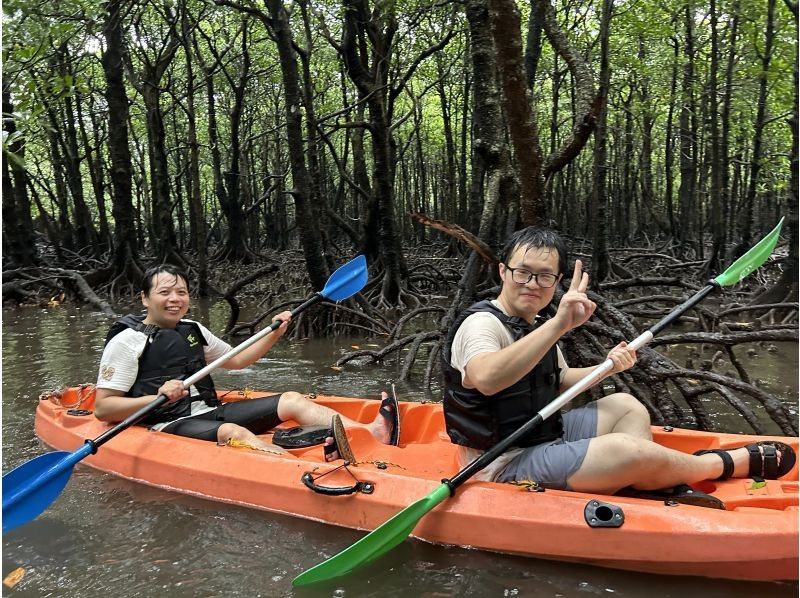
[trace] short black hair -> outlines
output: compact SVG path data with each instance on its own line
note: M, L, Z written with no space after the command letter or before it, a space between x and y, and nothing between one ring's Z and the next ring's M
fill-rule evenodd
M152 289L154 276L161 273L169 274L176 278L182 278L188 286L188 277L182 269L175 265L162 263L149 268L144 272L141 285L142 292L147 296Z
M513 233L506 243L502 251L500 261L507 265L507 261L518 248L523 247L530 249L534 248L553 249L558 252L558 260L559 274L566 272L567 268L568 259L566 242L558 233L552 230L530 226Z

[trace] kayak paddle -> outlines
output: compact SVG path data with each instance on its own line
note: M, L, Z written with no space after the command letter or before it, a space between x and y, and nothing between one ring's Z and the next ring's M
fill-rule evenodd
M427 496L417 501L341 552L297 576L292 582L294 586L304 586L331 580L341 577L387 553L405 539L413 530L422 517L446 499L454 495L458 487L501 455L520 438L527 434L579 394L600 380L602 376L613 368L613 362L607 358L603 363L551 402L516 431L474 460L452 478L442 480L442 484ZM651 341L656 334L704 298L716 288L733 285L741 280L765 262L776 246L783 220L763 239L702 289L629 344L632 349L637 350Z
M128 417L93 440L87 439L81 447L73 452L61 451L51 452L32 459L2 476L2 502L3 534L37 517L58 497L68 481L76 463L91 454L96 453L99 447L129 427L139 422L154 410L168 402L168 396L161 394L153 401ZM316 293L290 313L293 318L320 300L341 301L357 293L366 285L368 278L366 259L362 254L338 268L331 276L322 291ZM185 389L212 372L228 360L278 328L282 322L276 321L183 381Z

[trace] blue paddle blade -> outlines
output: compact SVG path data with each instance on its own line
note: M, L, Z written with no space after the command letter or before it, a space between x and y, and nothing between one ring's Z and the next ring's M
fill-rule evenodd
M2 493L3 497L2 514L3 534L34 519L45 510L60 494L69 480L75 463L92 451L88 444L74 452L59 451L47 453L25 463L2 476Z
M359 292L366 284L368 280L368 275L367 264L365 256L360 255L340 267L333 273L320 293L325 298L332 301L340 301L346 299Z

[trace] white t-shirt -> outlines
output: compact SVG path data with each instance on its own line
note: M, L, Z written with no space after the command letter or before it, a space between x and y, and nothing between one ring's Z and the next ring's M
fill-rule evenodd
M126 328L111 339L104 349L102 356L96 387L120 391L124 393L128 392L135 382L138 372L139 361L148 341L147 335L131 328ZM200 323L195 322L198 326L207 344L203 347L206 363L210 363L231 350L231 346L214 335ZM190 417L214 409L201 400L192 402ZM192 397L199 396L199 392L193 384L189 390ZM156 424L152 429L158 429L168 424ZM185 322L193 322L192 320L181 320Z
M499 319L489 312L478 312L467 317L456 332L451 347L451 366L461 372L463 385L467 388L476 388L466 378L466 366L472 358L480 354L496 352L513 344L514 340L512 333ZM523 449L515 448L507 451L474 476L476 480L493 481L514 458L521 453ZM458 450L459 469L463 468L483 453L481 450L459 445ZM560 349L556 345L558 364L560 371L560 382L562 383L568 367ZM508 316L499 301L495 299L491 303Z

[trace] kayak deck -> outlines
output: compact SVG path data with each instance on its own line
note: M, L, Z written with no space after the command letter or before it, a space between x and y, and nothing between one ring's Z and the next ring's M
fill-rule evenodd
M411 535L435 543L647 572L756 580L798 579L798 465L783 478L755 484L751 478L701 482L694 487L725 502L725 511L686 505L667 506L664 501L553 490L531 492L512 484L470 481L421 520ZM213 443L130 428L83 461L90 466L138 482L219 501L277 512L360 530L372 530L415 501L422 498L458 471L456 449L446 436L441 404L400 402L401 428L400 447L381 445L364 429L347 430L357 464L344 469L341 461L325 463L321 446L290 450L290 455L277 455L244 448L220 447ZM35 423L37 435L47 444L61 450L75 450L88 438L95 438L110 427L89 414L69 413L70 408L93 409L93 387L70 388L39 403ZM735 447L758 440L779 439L799 450L797 438L761 437L653 427L655 442L688 453L701 449ZM320 396L316 400L357 421L368 422L376 418L378 400ZM590 501L614 505L625 515L620 527L591 527L584 514ZM332 496L311 491L301 480L309 472L318 486L341 488L354 486L354 477L367 484L368 493L361 488L348 495ZM228 401L261 397L269 393L219 393Z

